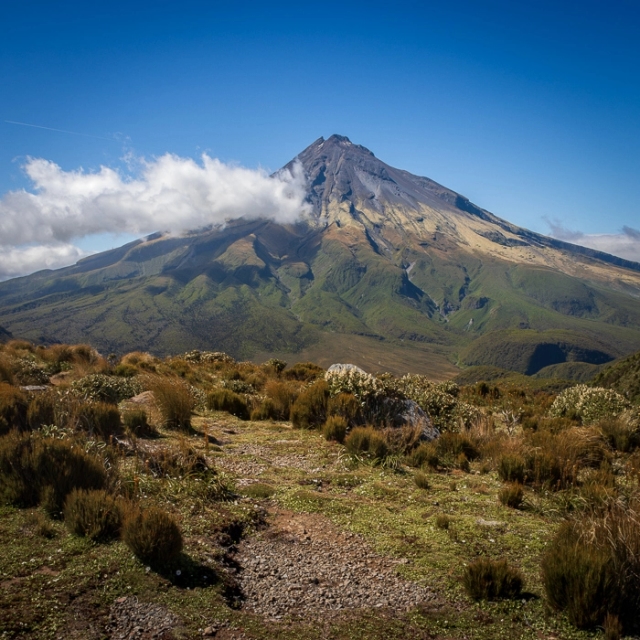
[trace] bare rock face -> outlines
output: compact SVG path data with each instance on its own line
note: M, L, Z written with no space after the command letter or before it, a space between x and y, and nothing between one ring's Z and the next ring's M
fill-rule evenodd
M396 408L395 406L394 426L406 426L422 429L422 440L431 441L439 437L440 433L438 429L434 427L429 417L415 401L409 399L395 400Z

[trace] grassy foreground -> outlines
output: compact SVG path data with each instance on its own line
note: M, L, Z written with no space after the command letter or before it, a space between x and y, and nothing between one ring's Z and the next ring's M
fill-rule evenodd
M322 418L344 416L352 435L342 444L313 424L313 411L303 414L312 421L299 429L305 392L319 385L324 373L311 365L284 369L279 361L258 365L232 362L219 353L209 359L193 354L160 361L143 354L131 354L118 362L108 362L86 348L71 347L57 354L14 343L1 351L3 442L18 431L33 439L71 442L107 466L106 491L138 509L162 508L179 525L184 546L170 561L143 561L122 538L99 542L71 531L68 513L55 512L41 495L32 506L11 505L6 490L0 513L0 638L107 638L111 607L128 595L171 611L180 621L164 638L199 638L208 633L220 638L386 638L586 638L602 636L601 624L581 630L548 601L541 568L545 554L563 523L598 513L600 506L616 500L633 501L639 483L636 432L591 414L562 412L551 393L515 387L480 385L460 388L453 396L425 384L420 404L431 408L431 418L448 436L426 446L405 430L402 442L380 423L375 429L386 441L380 456L353 443L357 423L374 424L373 415L338 410L328 394ZM231 568L237 543L271 527L276 515L315 513L337 530L356 533L379 555L398 560L398 573L436 592L437 603L407 611L354 610L312 619L300 610L275 622L246 610ZM474 600L462 583L468 566L480 558L504 560L521 573L524 586L515 598ZM86 424L87 406L110 399L122 418L110 431ZM160 380L188 390L191 398L182 423L176 421L176 407L163 407ZM534 450L567 462L548 477L526 457ZM44 394L56 394L54 411L39 423L35 407ZM47 378L48 390L20 392L28 376ZM360 407L368 401L360 388L343 394L358 398ZM521 499L509 502L506 492L514 484L515 480ZM58 410L71 395L75 404L64 412ZM606 637L620 637L610 621ZM6 399L22 392L21 402Z

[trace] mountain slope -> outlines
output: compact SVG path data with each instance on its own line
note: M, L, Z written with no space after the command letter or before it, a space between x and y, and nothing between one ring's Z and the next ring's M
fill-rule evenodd
M105 352L141 349L163 354L196 348L221 349L242 358L282 355L291 361L312 355L323 364L349 358L370 368L422 371L444 378L454 373L451 364L499 364L528 374L569 360L599 364L640 349L640 265L523 230L470 203L466 198L432 181L386 165L369 151L341 136L317 140L291 162L301 162L308 179L309 218L295 225L279 225L267 220L237 220L221 227L174 237L156 235L86 259L73 266L0 283L0 324L15 335L46 341L91 342Z

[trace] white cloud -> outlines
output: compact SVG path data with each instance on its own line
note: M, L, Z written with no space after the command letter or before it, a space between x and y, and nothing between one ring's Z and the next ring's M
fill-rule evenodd
M0 261L0 277L8 277L51 266L63 266L65 253L70 264L81 251L69 244L72 240L100 233L129 233L139 235L162 231L178 234L185 231L223 223L232 218L268 218L283 223L294 222L306 213L304 172L298 164L292 173L280 172L272 178L266 172L225 164L204 154L199 163L191 159L166 154L152 161L138 161L141 168L138 176L128 176L105 166L94 172L62 170L57 164L43 159L29 159L24 168L33 183L33 193L25 190L9 192L0 199L0 246L5 254Z
M51 246L34 246L14 248L4 248L0 253L0 281L44 269L55 269L72 264L89 254L70 244L60 244Z
M637 231L635 236L624 232L619 234L586 234L582 236L574 242L580 245L608 253L631 261L640 262L640 235Z
M640 262L640 231L628 226L623 226L621 233L611 234L588 234L566 228L558 221L544 218L551 230L551 236L563 240L582 246L605 252L631 261Z

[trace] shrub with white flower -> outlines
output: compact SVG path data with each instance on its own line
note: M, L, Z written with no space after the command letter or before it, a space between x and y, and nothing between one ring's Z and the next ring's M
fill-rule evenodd
M199 363L204 362L208 363L217 362L221 362L231 364L235 364L235 359L223 352L214 352L194 350L188 352L183 355L183 359L189 362Z
M602 419L619 415L629 408L630 404L624 397L613 390L599 387L592 387L582 384L567 389L557 396L549 411L551 417L575 417L580 419L584 425L592 424Z
M479 418L480 414L479 410L472 406L457 399L459 389L458 385L452 382L436 383L421 375L408 374L397 380L386 383L393 384L394 389L415 402L429 415L434 426L442 430L454 431L461 427L468 428Z
M75 394L82 397L86 400L103 401L117 403L125 399L131 398L142 391L142 386L138 380L134 378L125 378L117 376L110 376L102 374L90 374L72 383L72 389Z
M362 371L362 370L355 368L345 368L337 370L328 370L325 375L325 379L328 384L331 397L344 393L352 394L361 401L378 396L385 395L385 389L383 383L378 380L373 376Z
M335 368L330 368L325 375L332 397L340 393L351 393L374 413L377 408L384 409L384 404L377 401L386 398L402 399L406 398L415 401L432 421L433 426L441 430L456 430L470 427L480 416L479 410L457 399L459 388L454 382L435 383L421 375L406 375L398 379L389 374L385 374L377 378L355 367L349 368Z

